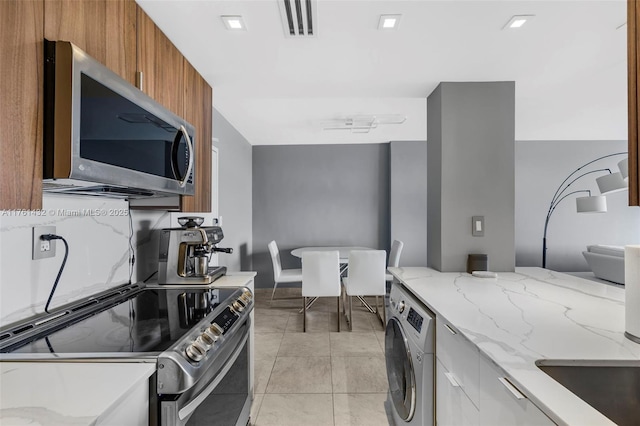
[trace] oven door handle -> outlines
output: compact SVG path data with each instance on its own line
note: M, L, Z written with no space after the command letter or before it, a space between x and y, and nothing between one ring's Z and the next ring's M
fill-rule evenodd
M196 397L178 411L178 416L181 421L189 417L198 407L213 391L224 378L239 356L245 345L250 334L246 332L244 337L231 356L220 371L220 372L212 382Z

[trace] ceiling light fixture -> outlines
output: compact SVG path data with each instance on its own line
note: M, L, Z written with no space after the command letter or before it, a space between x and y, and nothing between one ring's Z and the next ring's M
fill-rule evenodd
M381 15L379 21L378 30L393 30L397 29L401 17L400 13L395 15Z
M407 117L403 115L393 114L383 114L379 115L355 115L342 117L327 121L321 122L323 130L349 130L353 133L369 133L369 131L376 128L380 125L389 124L401 124L405 122Z
M535 15L515 15L511 17L511 18L506 24L503 28L503 30L506 29L515 29L520 28L527 22L533 19Z
M242 16L237 15L235 16L221 16L226 28L229 30L246 30L246 26L244 23Z

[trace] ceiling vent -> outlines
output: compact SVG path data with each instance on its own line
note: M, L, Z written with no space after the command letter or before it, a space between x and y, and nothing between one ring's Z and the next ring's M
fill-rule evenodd
M317 0L278 0L284 32L286 37L313 37L317 35L318 22L317 19Z

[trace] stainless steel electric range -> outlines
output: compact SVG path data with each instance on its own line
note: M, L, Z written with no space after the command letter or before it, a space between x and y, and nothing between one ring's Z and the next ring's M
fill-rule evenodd
M155 360L157 367L155 377L150 387L150 417L152 425L216 425L243 426L248 423L252 399L249 378L251 311L253 307L253 296L249 288L147 288L143 285L126 285L109 290L0 330L0 360L84 361L91 360L146 360Z

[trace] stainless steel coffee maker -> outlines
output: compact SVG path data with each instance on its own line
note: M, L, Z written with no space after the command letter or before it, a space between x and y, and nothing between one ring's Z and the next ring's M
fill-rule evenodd
M220 226L201 226L205 218L194 216L185 216L177 219L182 228L161 229L159 257L158 278L158 284L209 284L226 272L226 268L218 266L209 267L209 259L213 252L233 253L231 248L219 248L215 246L223 239L223 233Z

